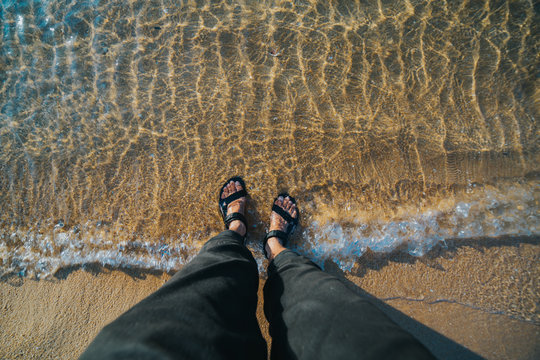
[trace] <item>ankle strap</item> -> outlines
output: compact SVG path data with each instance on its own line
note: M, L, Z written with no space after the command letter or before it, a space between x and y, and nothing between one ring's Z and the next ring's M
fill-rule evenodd
M278 230L273 230L268 232L265 236L263 243L263 252L265 256L267 259L269 258L266 250L266 246L268 239L272 237L276 237L281 240L283 246L286 246L288 238L288 234L285 232Z
M248 229L248 224L246 219L244 215L240 213L236 212L233 213L229 214L225 217L225 219L224 220L226 228L229 229L230 223L233 221L238 220L242 222L246 228L246 233Z

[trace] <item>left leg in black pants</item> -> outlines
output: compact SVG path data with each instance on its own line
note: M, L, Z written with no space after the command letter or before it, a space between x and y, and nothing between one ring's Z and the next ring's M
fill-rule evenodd
M267 359L267 348L256 319L257 293L259 280L256 263L251 253L243 244L243 237L231 230L226 230L206 243L198 255L161 288L128 311L103 329L80 359L192 359Z

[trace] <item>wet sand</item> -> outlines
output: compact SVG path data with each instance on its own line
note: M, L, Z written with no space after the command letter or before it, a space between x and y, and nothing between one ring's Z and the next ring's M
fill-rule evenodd
M326 270L341 277L358 293L366 292L384 301L374 300L391 317L414 334L440 358L474 358L473 352L489 359L536 359L540 354L540 312L538 308L540 270L538 266L540 243L536 237L498 240L467 242L449 242L447 248L439 248L422 258L413 258L398 252L384 255L368 254L362 257L353 272L345 274L331 264L326 264ZM4 278L0 284L0 326L3 330L0 335L0 358L11 359L21 358L32 359L74 358L79 355L102 327L163 284L171 275L163 273L148 273L91 266L85 269L68 269L60 271L54 279L37 281L18 277ZM259 292L258 316L264 335L268 339L268 325L262 312L262 291ZM260 290L264 283L261 278Z

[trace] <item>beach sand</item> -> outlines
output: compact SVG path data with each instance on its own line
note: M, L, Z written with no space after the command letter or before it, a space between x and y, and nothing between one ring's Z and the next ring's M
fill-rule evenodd
M342 278L354 291L374 297L374 301L391 317L420 339L439 358L475 358L477 354L488 359L536 359L540 357L539 267L540 243L537 238L530 238L498 239L468 241L449 241L446 247L439 247L422 258L414 258L399 252L381 255L369 253L362 257L351 273L343 273L331 264L325 264L325 270ZM171 274L112 269L94 266L61 270L53 280L36 280L16 277L4 277L0 284L0 359L71 359L79 356L102 327L158 288L170 278ZM268 325L262 311L262 288L265 281L260 279L258 317L264 336L269 340Z

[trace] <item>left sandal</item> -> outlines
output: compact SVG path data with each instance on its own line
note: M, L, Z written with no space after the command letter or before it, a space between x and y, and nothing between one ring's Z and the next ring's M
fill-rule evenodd
M247 197L246 186L244 180L240 177L232 177L225 182L221 189L219 196L219 207L226 229L229 229L230 223L235 220L238 220L244 223L247 231L248 228L248 223L243 213L235 212L227 215L227 209L229 204L238 199L243 197ZM223 199L221 198L225 188L231 181L235 182L237 181L242 185L242 190L236 192Z

